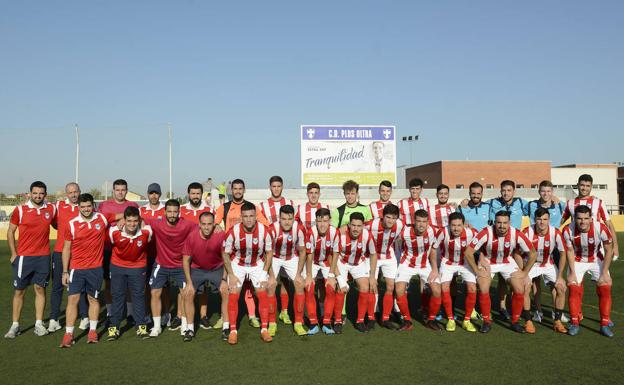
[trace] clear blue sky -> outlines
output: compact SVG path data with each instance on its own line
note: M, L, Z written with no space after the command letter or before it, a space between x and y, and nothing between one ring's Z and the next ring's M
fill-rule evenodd
M83 190L103 185L103 181L125 176L133 190L143 191L149 182L158 181L167 188L167 121L174 127L174 187L180 193L191 180L245 178L250 186L263 187L271 174L282 174L290 187L299 184L299 124L395 124L399 134L421 134L421 141L414 147L415 164L444 159L550 159L556 164L576 162L610 162L623 160L621 147L624 137L624 1L355 1L229 1L131 1L88 2L84 1L4 1L0 17L0 159L3 165L0 192L24 191L33 179L45 180L53 191L74 177L74 123L78 123L82 132L81 182ZM409 147L398 143L398 163L409 162Z

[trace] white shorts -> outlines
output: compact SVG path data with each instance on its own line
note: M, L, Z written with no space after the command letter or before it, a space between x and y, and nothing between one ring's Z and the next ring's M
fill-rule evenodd
M514 259L510 259L508 263L491 264L491 277L493 278L496 273L500 273L504 280L508 281L513 273L520 269Z
M313 279L321 278L326 279L328 279L328 276L330 271L330 267L328 266L322 265L318 265L313 263L312 268L312 275ZM308 276L307 275L305 267L302 272L302 276L304 279ZM319 278L319 272L321 276Z
M440 271L441 281L442 283L451 281L455 275L461 276L463 281L470 283L476 283L476 276L470 267L471 266L459 265L452 265L442 264Z
M258 288L263 283L268 281L268 273L264 270L262 265L250 266L242 266L238 265L235 259L232 263L232 268L233 274L237 277L239 281L237 287L242 287L244 281L247 277L250 280L254 288Z
M280 272L283 271L290 280L294 281L297 271L299 261L299 257L294 257L289 260L286 260L278 258L272 258L272 269L274 274L276 278L280 276Z
M585 274L588 273L590 274L592 281L598 281L601 273L603 262L598 259L594 262L587 263L581 262L575 262L574 266L577 280L578 284L582 283ZM568 272L569 275L569 269Z
M395 279L397 273L398 267L396 258L392 258L388 259L378 259L377 261L375 277L379 277L380 269L383 274L384 278Z
M548 263L542 267L536 264L534 264L529 273L529 278L532 280L537 277L542 276L544 283L548 285L550 283L555 284L557 279L558 269L552 264Z
M370 275L370 263L368 259L366 259L357 265L346 264L339 260L337 262L338 275L336 278L338 282L340 288L344 288L348 286L347 281L349 273L356 280L360 278L368 278Z
M407 263L403 263L398 266L396 278L396 282L402 282L409 283L413 276L418 275L422 283L426 284L429 276L432 270L429 264L424 268L418 267L411 268ZM433 283L441 283L439 277Z

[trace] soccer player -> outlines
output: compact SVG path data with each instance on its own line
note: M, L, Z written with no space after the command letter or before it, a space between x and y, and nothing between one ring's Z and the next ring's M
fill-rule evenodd
M550 225L558 228L561 226L561 222L566 206L565 204L554 197L553 192L553 183L547 180L545 180L539 183L539 192L540 198L529 202L528 205L528 211L531 225L536 224L536 219L535 212L540 208L544 208L549 211Z
M609 229L605 224L592 219L592 209L585 205L574 206L574 221L565 227L563 233L568 251L567 256L569 267L568 275L569 305L571 319L568 334L573 336L577 335L579 331L582 291L584 275L588 272L596 285L596 290L599 298L600 328L601 334L612 338L614 334L610 327L611 293L612 280L609 273L609 268L612 260L614 247L613 238ZM601 245L604 249L604 254L600 252Z
M108 234L113 249L112 251L110 271L112 302L112 312L111 317L112 325L108 329L108 340L113 341L118 339L120 335L120 326L124 309L126 295L128 291L134 305L132 308L134 312L133 317L137 325L136 332L137 336L144 339L149 338L145 318L145 282L147 262L146 255L148 245L152 238L153 231L149 225L141 226L140 209L129 205L124 211L124 221L122 229L111 227Z
M106 201L101 202L98 206L98 211L106 216L109 214L120 214L120 218L127 207L138 207L138 204L127 200L126 197L128 190L127 182L123 179L118 179L113 182L112 198ZM110 283L110 261L112 253L112 247L109 238L105 237L103 269L105 287L104 294L104 298L106 305L107 314L106 325L108 327L110 323L111 308L112 301ZM127 306L128 314L133 314L132 303L128 301ZM117 223L113 221L110 225L114 227ZM133 321L139 322L138 319Z
M437 204L428 206L429 215L430 221L430 225L437 229L441 229L447 227L449 222L449 215L455 211L455 207L448 203L449 195L450 190L448 186L444 184L439 184L436 189L436 196L438 200Z
M60 348L70 348L74 343L73 332L77 314L77 306L82 292L86 292L89 304L88 314L89 318L89 329L87 343L98 343L97 325L99 316L100 305L98 301L103 279L103 253L107 230L111 222L121 219L122 214L103 214L95 211L93 195L87 194L81 194L78 199L80 215L70 220L66 229L62 254L63 272L63 285L68 287L68 295L66 311L66 332L63 337Z
M489 214L491 210L491 203L482 200L483 194L483 186L477 182L473 182L469 187L469 199L462 203L458 208L459 212L464 215L465 221L468 226L474 228L475 230L480 231L488 225L489 218Z
M342 205L332 210L332 224L335 228L345 230L341 228L348 226L346 225L350 222L349 218L352 213L357 212L361 213L364 218L364 222L369 222L372 218L371 212L368 206L363 205L359 203L359 186L354 180L347 180L342 187L346 202Z
M450 290L453 279L455 275L459 275L466 284L467 293L465 300L465 312L462 327L469 332L477 332L470 320L476 303L476 276L473 270L466 262L464 258L465 251L477 232L474 228L466 227L464 215L459 212L453 212L448 217L449 225L441 230L438 234L437 241L441 261L440 265L441 287L441 293L442 301L448 320L446 327L447 331L451 332L455 331L456 327Z
M205 212L212 212L211 207L207 205L202 198L203 192L203 187L201 183L195 182L189 184L187 188L188 202L180 207L180 218L199 224L199 216Z
M568 200L561 222L561 226L569 218L574 218L575 210L579 205L584 205L590 208L592 219L603 223L608 227L611 233L613 244L613 260L617 260L619 255L619 250L618 243L614 226L606 209L604 204L601 199L591 196L591 193L593 185L593 179L591 175L585 174L579 176L577 185L578 191L578 196L574 199Z
M186 283L184 290L184 296L186 315L188 326L185 332L183 340L187 342L191 341L195 334L194 323L195 307L194 300L196 291L207 291L209 283L219 289L221 297L222 333L222 338L227 340L229 329L229 322L227 310L228 291L221 252L225 235L224 231L215 232L214 214L205 211L199 218L199 228L189 234L188 238L184 241L183 252L183 266Z
M59 321L60 311L64 289L62 282L62 252L64 241L65 231L68 225L69 221L79 215L78 202L78 198L81 192L78 184L72 182L65 186L66 199L57 201L55 205L57 214L53 225L57 230L57 237L52 256L52 289L50 295L50 319L48 329L51 333L61 329ZM78 304L79 313L81 320L79 328L85 331L88 327L88 306L86 297L83 293Z
M392 203L390 200L391 199L392 191L393 187L391 182L387 180L384 180L380 182L378 190L380 198L378 201L370 203L369 208L371 212L372 218L381 218L383 215L383 210L385 206Z
M12 266L14 292L12 305L12 324L9 331L5 334L5 338L14 338L20 334L19 322L23 305L26 288L32 284L35 292L35 313L36 319L34 333L38 336L48 335L48 331L42 322L45 308L45 289L48 283L48 278L50 271L50 243L49 239L50 227L56 215L56 209L54 205L48 204L45 200L47 193L47 186L42 181L35 181L30 186L30 199L26 204L17 206L12 213L7 234L8 243L11 255L10 262ZM19 242L16 241L15 234L19 229Z
M183 244L190 233L197 229L197 224L180 218L180 204L177 200L169 199L165 204L165 220L156 220L144 217L145 222L151 226L156 240L156 246L157 252L156 263L152 271L149 283L151 288L151 308L154 325L150 333L150 337L157 337L162 333L161 316L162 312L161 301L162 290L166 283L172 281L182 290L186 282L182 265ZM187 328L187 321L183 311L184 307L183 302L178 302L178 309L182 309L182 319L174 319L171 324L170 331L180 328L183 335Z
M477 275L479 290L479 303L483 319L483 323L480 330L484 334L491 330L491 303L489 291L494 274L500 273L503 279L511 284L513 291L511 325L512 330L521 333L527 332L518 322L522 312L527 329L533 327L529 312L523 311L525 283L529 272L536 260L536 254L531 242L523 233L510 225L510 213L506 211L500 211L496 213L494 226L489 226L480 231L473 239L463 255L471 268ZM529 254L527 262L523 263L520 253L524 252ZM478 267L475 255L478 250L481 254Z
M157 183L152 183L148 186L147 191L148 203L140 207L140 212L141 218L146 218L152 220L165 220L165 205L159 200L162 194L160 185ZM155 237L152 237L151 241L148 243L147 252L147 271L145 284L146 288L145 293L145 305L146 313L150 312L151 302L151 295L149 285L149 281L151 274L148 274L152 271L156 258L156 244ZM165 309L169 309L170 303L168 293L168 288L164 287L161 297L163 301L163 305ZM163 320L164 325L165 324L169 323L170 319ZM170 316L167 312L166 316Z
M325 334L332 335L335 333L331 325L331 318L334 313L334 309L336 289L336 280L335 275L331 270L333 258L333 251L336 240L337 230L331 226L331 212L326 208L319 208L316 212L315 226L308 230L306 237L306 251L307 255L306 268L303 272L305 280L306 294L306 305L308 316L310 323L310 329L307 335L313 335L319 333L317 314L317 306L315 294L315 281L321 279L323 281L325 292L323 323L322 329Z
M415 211L420 209L424 210L428 210L429 202L427 198L420 198L423 189L424 183L421 178L414 178L409 181L409 189L410 197L405 199L400 200L398 205L400 210L401 216L400 218L405 225L412 225Z
M276 222L280 219L280 208L285 205L289 205L294 206L293 201L285 198L282 196L283 188L283 179L279 176L272 176L269 180L269 184L271 195L267 200L260 203L260 210L270 225Z
M227 231L231 229L235 224L242 222L241 206L249 201L244 200L245 186L245 182L240 179L235 179L230 184L232 197L229 201L218 207L215 217L215 223L219 224L223 222L223 228ZM249 318L249 323L252 327L259 328L260 323L256 315L256 304L255 304L251 286L248 279L246 280L243 288L245 301ZM257 207L256 214L257 221L265 226L269 226L268 220L264 216L261 211Z
M378 280L380 270L383 275L385 283L385 291L382 304L382 315L381 322L383 326L391 330L397 330L396 325L390 321L390 314L393 308L394 300L393 296L397 271L397 261L395 253L395 241L400 235L403 229L403 222L399 219L400 214L399 209L396 205L389 203L384 207L381 217L373 219L367 227L374 241L377 258L376 270L373 279ZM369 293L368 312L369 317L367 326L371 330L374 326L374 313L378 298L376 293Z
M368 308L370 293L377 293L377 281L374 276L376 271L377 258L374 241L370 233L364 226L365 218L361 212L352 212L349 217L349 221L347 227L339 231L333 252L334 252L332 270L335 274L339 289L337 293L334 308L334 316L335 320L334 331L338 334L342 334L342 311L346 294L349 288L348 282L348 274L352 276L358 287L357 317L355 327L360 332L368 332L369 328L364 321ZM374 314L369 314L369 319L373 319Z
M276 285L275 280L270 274L272 255L272 240L269 228L257 221L255 204L246 201L241 208L242 222L236 224L227 232L223 250L223 261L227 276L229 289L228 308L230 323L230 333L227 342L232 345L237 344L238 338L237 328L238 310L238 302L244 279L248 276L259 300L259 308L261 323L260 335L264 342L271 342L272 338L267 330L268 324L269 301L267 295L267 287Z
M437 331L441 330L435 319L441 305L440 278L437 263L437 246L435 230L429 224L428 212L424 209L417 209L414 213L414 218L409 226L404 227L400 237L402 244L403 250L396 277L395 289L397 303L404 319L400 330L406 331L413 329L406 291L409 281L416 275L429 286L432 294L428 300L428 316L423 314L426 326L431 329Z
M294 311L295 315L294 330L297 335L302 336L308 334L303 325L303 315L305 303L304 283L302 276L302 272L305 265L305 227L300 223L294 220L294 207L290 205L280 206L279 221L274 223L269 227L273 240L273 256L271 268L271 275L276 278L286 276L282 281L280 295L282 309L278 317L286 324L291 323L288 313L289 296L286 286L293 281L295 290L294 305ZM275 336L277 325L276 321L277 303L275 287L268 286L269 310L269 320L268 329L271 336Z
M329 209L329 206L321 204L319 201L320 195L320 187L318 183L312 182L307 185L307 191L308 203L298 205L297 207L295 219L300 222L303 223L306 229L312 229L315 225L316 215L316 211L322 208L326 208Z
M567 333L566 329L562 322L562 317L565 304L565 296L566 286L563 274L566 264L566 253L564 245L562 233L559 229L551 224L549 209L540 206L533 214L535 224L524 229L523 232L532 243L533 247L536 251L536 262L529 272L529 277L534 283L539 281L539 277L542 276L544 282L551 290L555 312L554 322L553 327L556 332ZM537 311L541 311L541 304L537 298L538 294L541 295L541 290L535 294ZM553 256L557 250L559 252L560 258L556 268ZM528 297L529 292L527 287L525 296ZM525 309L527 306L527 302L525 297ZM530 300L528 300L528 306L530 309Z

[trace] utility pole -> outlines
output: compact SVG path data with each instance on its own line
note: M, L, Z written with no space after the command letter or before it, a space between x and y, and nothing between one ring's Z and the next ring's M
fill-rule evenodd
M168 133L169 161L169 199L173 198L172 177L172 130L171 123L167 123L168 129Z
M75 171L75 183L79 183L79 161L80 147L80 143L79 128L77 124L75 124L76 145L76 150Z

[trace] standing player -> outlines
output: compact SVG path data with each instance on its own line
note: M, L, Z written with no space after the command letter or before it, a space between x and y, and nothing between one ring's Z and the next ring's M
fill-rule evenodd
M374 241L370 233L364 226L365 219L363 214L359 212L352 212L346 229L339 230L334 248L334 253L332 269L336 277L339 289L336 295L336 302L334 308L334 316L335 320L334 331L339 334L342 332L342 312L345 296L349 288L348 282L348 275L352 276L358 287L357 317L355 327L360 332L369 332L368 328L364 321L364 317L367 312L370 293L377 293L377 281L374 276L376 270L377 258ZM369 319L374 320L374 314L369 314Z
M64 243L64 238L66 229L70 220L79 215L78 202L78 198L81 192L78 184L72 182L65 186L66 199L57 201L55 205L57 214L56 218L53 224L57 230L57 237L52 256L52 278L53 282L50 297L50 319L48 329L49 332L54 332L62 328L59 322L60 310L64 289L62 282L62 251ZM83 293L78 304L79 314L81 319L79 328L85 331L88 327L88 307L86 297Z
M47 285L50 271L50 243L49 239L50 227L56 215L56 209L54 205L48 204L45 200L47 193L47 186L42 181L35 181L30 186L30 199L26 204L17 206L12 213L7 234L8 243L11 255L10 260L12 267L14 292L12 305L12 324L9 331L5 334L5 338L14 338L20 334L19 324L26 288L32 284L35 292L35 313L36 319L34 333L39 336L47 335L48 331L42 322L45 308L45 289ZM19 230L19 242L15 239L16 230Z
M380 182L378 190L380 198L379 200L370 204L369 208L371 212L372 218L381 218L383 215L383 210L385 206L392 203L390 200L391 198L393 185L389 180L384 180Z
M396 325L390 321L390 314L393 308L394 300L393 296L397 271L397 261L395 253L395 240L400 237L403 227L402 221L398 219L400 215L399 208L395 205L389 202L383 209L381 218L374 218L367 227L374 241L377 258L376 270L373 279L377 280L381 270L385 281L385 291L382 304L382 316L381 321L383 326L389 329L393 330L397 329ZM368 326L370 330L374 325L374 313L378 298L377 294L371 292L369 295L368 311L369 319Z
M473 182L469 187L469 200L464 201L458 208L459 212L464 215L466 224L470 227L478 231L480 231L488 225L489 218L489 214L491 210L491 203L482 200L483 194L483 186L477 182Z
M397 303L404 319L401 330L413 330L406 289L413 276L418 275L421 281L429 285L432 294L429 298L428 314L423 314L426 326L431 329L437 331L441 329L435 319L441 305L440 278L437 263L437 244L435 230L428 225L429 220L427 211L423 209L417 209L414 214L414 218L411 225L404 227L400 237L403 247L403 251L397 273L395 288Z
M437 204L428 206L429 215L430 221L430 225L437 229L441 229L447 227L449 222L449 215L455 211L455 207L448 203L450 188L446 185L442 184L436 187L436 196L438 200Z
M165 205L159 200L162 194L160 185L157 183L151 183L147 189L148 203L140 207L140 212L141 218L151 220L165 220ZM148 244L146 255L147 261L147 272L145 284L145 305L146 313L150 312L151 296L149 288L149 277L156 259L156 242L154 236ZM167 287L164 287L162 294L162 299L164 303L164 308L169 310L170 304ZM162 322L167 325L171 319L167 319ZM168 312L166 316L170 316Z
M283 179L279 176L272 176L269 180L269 184L271 195L267 200L260 203L260 210L267 220L269 225L271 225L279 220L280 214L280 208L285 205L289 205L294 206L293 201L285 198L282 196L283 188Z
M141 227L140 212L138 208L130 206L124 210L124 224L122 228L112 227L109 231L109 239L113 247L111 259L110 274L112 298L112 325L108 329L108 340L113 341L118 339L120 335L120 327L124 309L126 293L129 292L133 304L134 318L138 326L136 332L137 336L144 339L149 338L147 327L144 322L145 316L145 282L147 261L146 256L147 247L152 237L152 228L148 225Z
M68 295L66 311L66 332L62 339L61 348L70 348L74 343L73 332L77 314L77 306L82 292L86 292L89 304L89 329L87 343L98 343L97 326L100 308L99 297L103 279L103 252L107 229L110 223L121 218L122 214L104 214L95 212L93 195L87 194L81 194L78 200L80 215L69 221L65 234L62 256L63 270L63 285L68 287Z
M410 197L405 199L400 200L398 205L400 210L401 216L400 218L406 226L413 224L414 214L416 210L428 210L429 202L427 198L421 198L421 194L423 189L424 183L421 178L414 178L409 181L409 189Z
M599 298L600 328L601 334L612 338L614 334L610 327L611 295L612 280L609 273L609 268L612 260L614 245L611 233L606 225L592 219L592 209L584 205L575 206L574 215L574 221L564 228L563 234L568 251L567 256L569 267L568 277L569 301L569 306L571 317L571 322L568 333L573 336L577 335L579 330L582 295L582 287L584 276L588 272L596 285L596 290ZM602 246L604 250L604 255L600 251Z
M271 268L271 275L276 278L286 276L282 281L280 296L281 296L281 311L278 318L286 324L291 324L288 314L289 295L285 287L289 282L293 282L295 291L294 306L295 319L294 328L295 333L300 336L306 335L307 331L303 327L303 315L305 303L304 284L302 276L302 272L305 265L305 227L300 223L294 220L294 208L290 205L280 206L279 221L274 223L269 227L273 240L273 256ZM276 322L277 302L274 287L268 286L269 310L269 323L268 328L270 336L274 337L278 326Z
M180 207L180 218L199 224L199 216L205 212L212 212L211 207L207 205L202 198L203 192L203 187L201 183L195 182L189 184L187 188L188 202Z
M338 229L345 227L350 222L349 219L352 213L357 212L361 213L364 218L364 222L369 222L372 218L369 207L359 203L359 186L354 180L349 180L344 183L342 187L346 203L332 210L332 226Z
M223 321L222 338L227 340L229 329L229 322L227 310L227 285L223 267L222 253L222 247L225 236L225 232L215 232L214 214L206 212L199 216L199 228L189 234L183 245L183 266L186 283L184 291L185 308L188 325L184 335L184 341L190 342L195 334L194 325L195 305L194 300L196 291L208 290L207 284L211 284L215 287L219 288L221 296L221 313Z
M230 322L230 333L227 342L232 345L237 344L238 338L237 330L238 310L238 303L240 294L245 278L250 279L259 300L259 308L261 323L261 337L264 342L271 342L272 338L268 331L268 321L269 301L267 295L267 287L275 285L275 280L269 273L271 268L272 254L272 240L269 228L257 221L256 208L253 203L245 202L241 208L242 222L235 225L228 231L224 243L223 259L229 286L228 310Z
M295 217L296 220L304 224L307 230L315 227L316 211L321 208L325 208L329 209L328 205L324 205L319 202L320 194L320 187L318 183L312 182L307 185L307 191L308 203L298 205Z
M533 327L529 312L523 311L525 283L529 272L536 260L536 254L529 239L520 231L510 225L510 213L506 211L500 211L496 214L494 226L489 226L480 231L474 238L464 253L464 257L473 271L477 273L478 283L480 292L479 301L483 319L483 323L480 331L485 334L491 330L491 303L489 291L493 275L499 272L503 279L511 284L513 290L511 326L512 330L521 333L527 331L518 323L521 313L525 321L525 326L529 330ZM530 255L524 266L520 253L524 252ZM481 251L480 266L477 266L476 257L476 251ZM489 261L489 267L485 261Z
M331 325L331 319L334 312L336 281L334 272L330 272L333 261L333 251L336 240L337 230L331 226L331 214L328 208L320 208L316 212L315 226L308 230L306 237L306 251L307 255L306 268L303 272L305 274L306 300L306 305L311 328L307 335L313 335L319 333L317 314L317 306L315 294L315 281L319 279L323 281L325 292L323 323L322 329L325 334L332 335L335 333Z
M476 303L476 277L474 272L464 259L464 253L477 232L474 228L466 227L463 214L455 212L449 215L448 219L449 223L448 227L443 228L438 234L437 242L440 252L441 261L440 266L441 285L442 303L445 309L448 319L446 330L452 332L456 330L453 308L453 303L450 292L451 284L455 275L459 275L466 284L465 312L462 327L469 332L477 332L470 320Z
M128 201L126 197L128 190L127 182L123 179L116 179L113 183L112 199L101 202L98 206L98 211L106 216L110 214L118 214L122 215L127 207L138 207L137 203ZM110 261L112 253L112 247L109 239L105 236L103 270L105 286L104 295L104 299L106 304L107 316L106 325L109 326L110 322L111 308L112 301L110 283ZM133 314L132 303L128 301L127 310L128 314ZM111 226L115 226L116 222L112 221ZM140 320L134 320L138 322Z
M566 286L563 274L566 264L566 253L561 231L556 227L551 224L549 209L540 207L533 213L535 224L524 229L523 232L532 243L533 247L536 251L536 262L529 272L529 277L534 283L539 281L539 277L542 276L544 282L551 290L555 312L554 323L554 330L561 333L568 333L562 322L562 317L565 304L565 296ZM528 287L525 294L525 308L530 307L530 299L527 301L529 294ZM558 267L555 267L555 262L553 256L557 250L560 257L558 263ZM541 311L541 304L537 298L538 294L535 293L536 301L537 311Z
M180 204L177 200L169 199L165 204L165 220L155 220L148 218L144 218L145 222L150 225L155 236L157 253L156 264L153 269L149 282L151 289L151 307L154 325L150 333L150 337L157 337L162 333L161 316L162 312L161 301L162 290L166 283L173 282L182 290L185 284L185 278L182 263L183 245L189 234L198 228L195 223L179 218ZM187 330L187 320L183 315L182 319L174 319L171 324L170 330L176 330L181 327L182 334ZM183 302L178 302L179 310L184 308Z
M531 225L536 224L536 217L535 212L540 208L548 209L551 226L560 227L562 219L566 206L565 204L554 197L553 192L553 183L547 180L545 180L539 183L539 192L540 198L529 202L528 205L528 211Z

